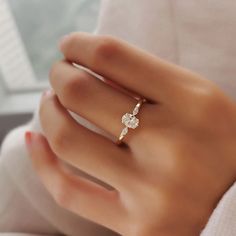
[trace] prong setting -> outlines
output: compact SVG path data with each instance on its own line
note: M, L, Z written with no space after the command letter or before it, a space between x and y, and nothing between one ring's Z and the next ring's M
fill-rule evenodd
M133 113L126 113L122 116L121 121L125 126L122 130L118 140L118 144L120 144L124 137L127 135L129 128L132 129L136 129L139 125L139 120L136 116L139 112L141 106L145 101L145 99L139 99L139 100L132 112Z

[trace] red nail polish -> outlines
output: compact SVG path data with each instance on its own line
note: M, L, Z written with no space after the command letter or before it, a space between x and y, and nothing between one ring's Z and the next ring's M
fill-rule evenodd
M25 133L25 141L27 145L27 146L31 146L32 140L32 132L28 131L26 132Z

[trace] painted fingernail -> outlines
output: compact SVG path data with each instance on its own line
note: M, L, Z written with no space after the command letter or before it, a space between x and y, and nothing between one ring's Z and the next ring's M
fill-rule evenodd
M25 140L27 147L31 147L32 143L32 132L28 131L26 132L25 133Z
M60 50L62 50L67 41L69 37L68 36L70 35L66 34L68 35L64 35L59 41L58 46Z

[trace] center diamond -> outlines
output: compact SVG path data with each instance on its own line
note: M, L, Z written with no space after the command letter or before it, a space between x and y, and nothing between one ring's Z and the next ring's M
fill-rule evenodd
M122 118L122 123L129 128L135 129L138 125L139 123L139 119L134 116L133 114L127 113L123 115Z

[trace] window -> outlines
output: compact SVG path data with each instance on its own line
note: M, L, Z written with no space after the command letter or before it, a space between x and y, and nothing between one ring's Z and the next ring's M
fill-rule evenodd
M0 112L14 110L17 112L23 111L28 105L32 110L42 89L48 86L47 75L51 64L61 56L57 49L57 43L59 38L72 31L82 31L93 32L96 26L98 16L100 1L98 0L32 0L0 0Z

